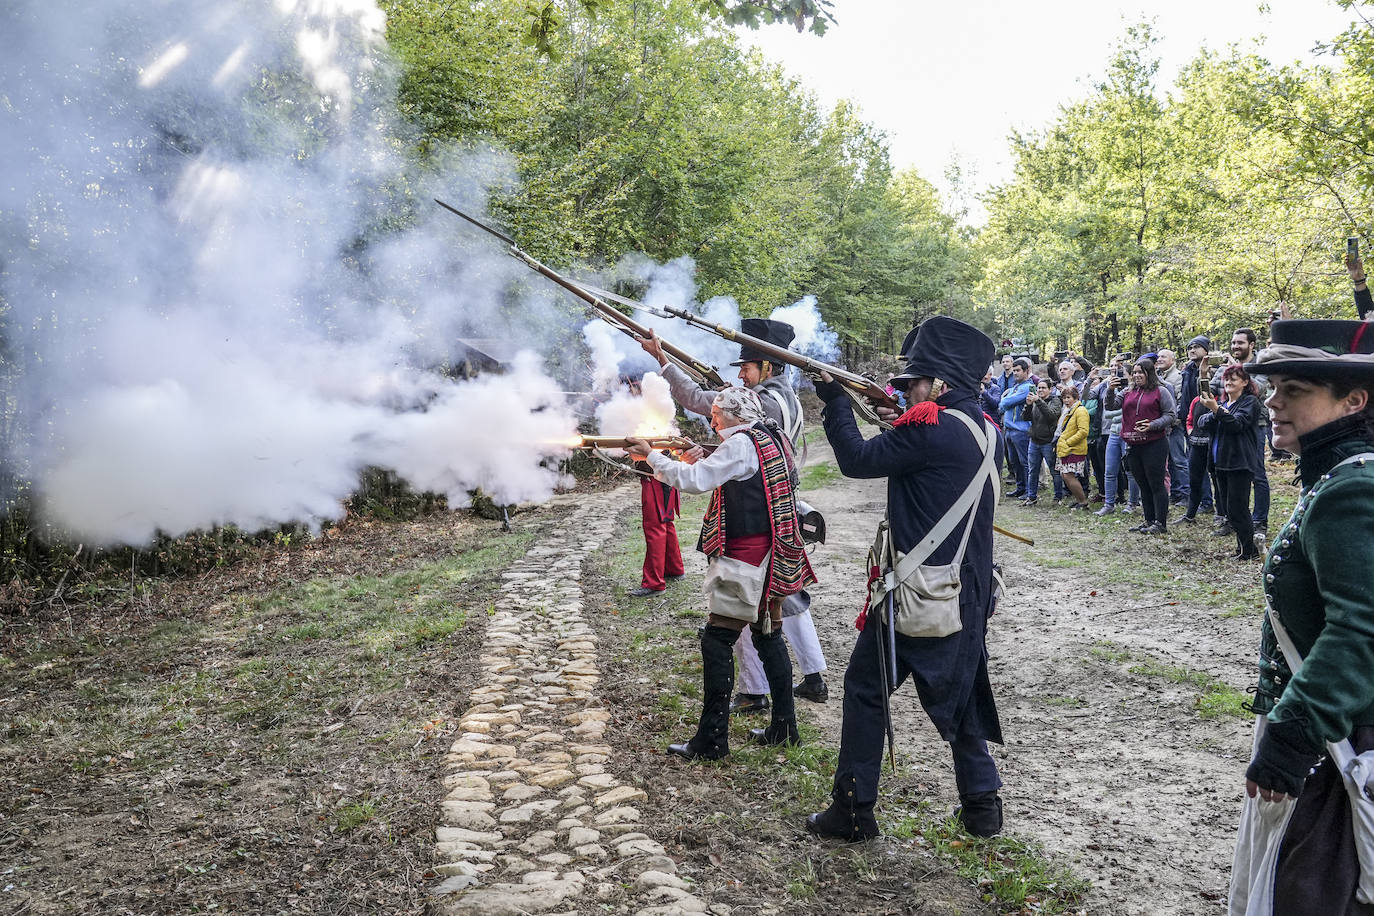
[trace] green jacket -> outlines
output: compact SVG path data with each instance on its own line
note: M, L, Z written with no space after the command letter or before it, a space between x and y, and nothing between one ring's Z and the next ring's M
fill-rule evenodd
M1301 672L1293 677L1267 620L1263 623L1255 711L1275 721L1298 724L1313 753L1325 753L1325 743L1348 737L1357 725L1374 725L1374 551L1374 461L1333 468L1348 457L1374 450L1374 442L1359 420L1346 417L1304 435L1299 466L1302 490L1292 516L1272 545L1263 568L1265 595L1305 659Z

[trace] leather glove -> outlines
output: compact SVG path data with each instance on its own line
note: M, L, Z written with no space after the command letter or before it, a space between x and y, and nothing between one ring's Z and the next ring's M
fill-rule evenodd
M843 385L836 381L827 382L819 379L815 379L814 384L815 390L818 397L827 404L837 399L846 397L845 389Z
M1257 747L1255 755L1246 772L1246 778L1264 789L1282 792L1293 797L1299 796L1308 776L1321 758L1321 754L1310 751L1304 738L1301 719L1281 722L1269 721Z

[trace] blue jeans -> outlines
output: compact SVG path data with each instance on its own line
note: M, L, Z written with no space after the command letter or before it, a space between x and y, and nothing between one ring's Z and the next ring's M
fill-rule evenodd
M1031 498L1037 497L1039 488L1042 461L1048 463L1053 482L1054 495L1056 499L1062 499L1065 494L1065 487L1062 478L1054 469L1057 458L1054 443L1040 444L1029 442L1027 452L1027 465L1029 469L1029 487L1026 495Z
M1190 493L1190 469L1189 465L1187 437L1182 426L1174 426L1168 437L1168 470L1170 481L1170 502L1186 502Z
M1263 460L1267 432L1269 427L1267 425L1262 427L1256 427L1256 433L1261 459L1258 473L1253 479L1254 501L1252 517L1254 526L1258 528L1267 528L1267 524L1270 505L1270 488Z
M1005 470L1010 478L1016 482L1016 489L1019 493L1024 491L1024 446L1018 446L1013 441L1014 431L1004 424L1002 428L1005 441Z
M1135 481L1126 473L1123 458L1125 444L1119 434L1111 434L1108 439L1105 461L1106 474L1104 498L1104 507L1111 508L1115 506L1123 477L1128 481L1129 488L1128 493L1130 503L1134 504L1140 501L1139 489Z
M1025 458L1029 443L1029 432L1012 429L1008 428L1005 432L1008 443L1007 453L1009 464L1017 476L1016 492L1020 495L1027 495L1027 471Z
M1209 464L1208 445L1189 445L1189 470L1192 483L1187 510L1185 514L1189 519L1195 517L1199 511L1210 513L1213 507L1211 476L1209 472Z

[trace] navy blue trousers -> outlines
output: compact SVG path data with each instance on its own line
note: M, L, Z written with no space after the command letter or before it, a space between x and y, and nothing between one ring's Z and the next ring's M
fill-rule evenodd
M871 616L857 640L845 675L841 743L831 797L843 806L870 805L877 801L879 778L885 751L886 734L876 632ZM950 743L957 787L961 797L996 790L1002 785L996 766L984 738L957 734ZM893 693L911 676L912 669L904 651L917 641L898 634L896 638L897 660L896 677L889 676Z

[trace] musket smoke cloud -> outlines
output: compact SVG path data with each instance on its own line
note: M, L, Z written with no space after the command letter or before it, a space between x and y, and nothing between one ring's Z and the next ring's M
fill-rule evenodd
M0 471L33 481L47 519L88 543L139 542L225 522L247 527L336 517L365 465L387 465L421 488L443 490L457 506L479 485L501 502L545 498L559 480L547 464L576 426L535 356L520 357L507 378L457 384L427 370L451 357L459 336L514 337L502 324L500 304L514 269L500 254L478 255L452 221L436 211L402 234L384 231L413 206L397 189L435 190L480 213L483 188L510 182L510 162L497 152L456 156L442 169L423 171L397 152L408 148L407 129L395 121L395 69L383 43L384 16L372 0L193 0L169 5L126 0L85 5L78 16L65 4L15 0L0 7L0 155L6 174L0 189L0 379L7 389Z
M676 408L667 382L655 372L648 372L641 379L639 394L632 393L627 387L619 387L610 400L596 407L596 416L600 431L606 435L660 436L677 434Z
M611 279L624 276L648 284L643 303L652 307L665 305L698 314L712 323L736 331L742 326L739 306L732 297L715 297L702 304L696 303L695 262L688 256L661 265L639 254L622 260L611 273ZM592 354L594 386L600 390L623 373L635 376L657 369L657 365L632 338L611 331L603 322L593 321L584 327L584 336ZM729 364L739 359L739 345L673 317L666 318L650 312L637 312L634 318L699 359L714 365L727 380L735 374ZM774 309L768 317L791 324L797 334L789 349L824 362L835 364L839 357L838 335L825 324L814 296L808 295L794 303ZM794 388L805 382L798 370L788 367L787 378Z

